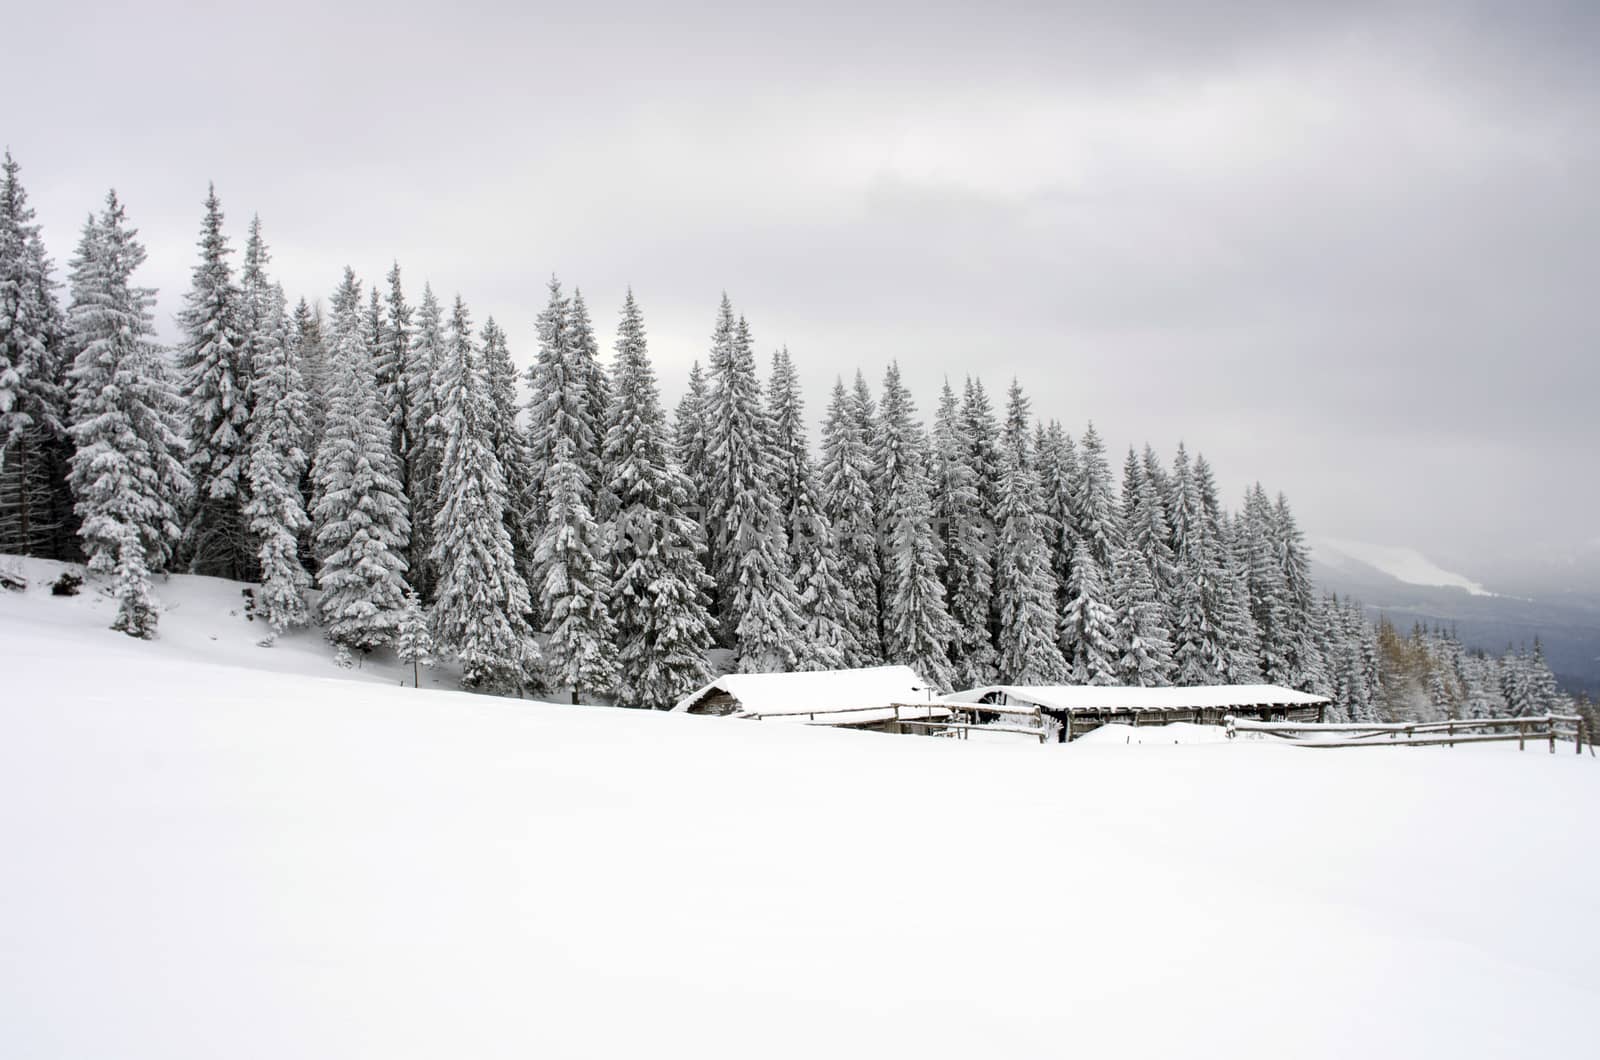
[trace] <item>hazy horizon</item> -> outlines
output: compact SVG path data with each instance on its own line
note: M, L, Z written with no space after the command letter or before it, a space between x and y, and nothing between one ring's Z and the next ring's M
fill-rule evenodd
M1585 301L1595 286L1596 12L1583 4L1443 6L1160 5L1143 15L1019 7L979 16L918 6L901 19L843 8L772 17L701 6L667 20L645 7L536 16L509 5L464 5L445 16L420 7L274 5L271 21L217 9L200 20L165 2L138 11L70 4L19 14L13 82L44 87L0 131L17 160L62 279L83 218L115 185L151 254L141 279L161 290L158 327L170 339L192 263L207 181L216 181L236 250L257 212L290 297L326 298L347 263L370 283L398 259L413 301L425 280L506 327L519 365L529 362L548 275L582 288L607 351L626 285L641 299L664 392L675 401L691 360L704 357L721 291L749 318L762 358L786 344L797 359L815 425L834 376L862 369L875 386L897 358L928 420L943 377L982 376L997 400L1015 375L1043 417L1060 419L1075 436L1093 418L1114 456L1147 440L1168 457L1180 438L1212 460L1231 506L1252 480L1289 494L1307 534L1409 546L1480 581L1520 577L1550 560L1591 575L1600 565L1600 494L1582 488L1581 458L1600 450L1593 404L1597 327Z

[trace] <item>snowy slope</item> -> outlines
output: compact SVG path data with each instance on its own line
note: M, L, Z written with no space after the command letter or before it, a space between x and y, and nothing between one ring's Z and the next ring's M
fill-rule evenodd
M1491 596L1495 595L1476 582L1462 575L1446 570L1413 548L1339 539L1324 538L1312 542L1315 560L1337 569L1348 559L1353 559L1408 585L1460 588L1475 596Z
M779 724L519 702L241 666L292 654L207 639L225 623L187 600L163 617L163 641L142 644L69 618L78 602L0 592L0 1054L32 1059L117 1057L121 1060L502 1057L1385 1057L1592 1056L1583 1015L1600 1005L1600 921L1586 914L1600 879L1600 855L1586 837L1600 796L1600 761L1563 754L1422 750L1312 752L1264 745L984 744L817 730Z

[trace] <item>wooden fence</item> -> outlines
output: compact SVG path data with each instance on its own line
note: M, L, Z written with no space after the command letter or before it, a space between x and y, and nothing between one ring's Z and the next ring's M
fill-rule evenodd
M1228 739L1244 732L1260 733L1300 747L1335 748L1403 746L1452 746L1459 744L1517 741L1521 751L1531 742L1548 744L1549 753L1555 754L1558 742L1572 741L1575 753L1580 755L1587 742L1592 757L1596 755L1592 737L1582 716L1547 714L1535 716L1508 718L1462 719L1421 723L1341 723L1319 724L1257 721L1230 716L1224 719Z

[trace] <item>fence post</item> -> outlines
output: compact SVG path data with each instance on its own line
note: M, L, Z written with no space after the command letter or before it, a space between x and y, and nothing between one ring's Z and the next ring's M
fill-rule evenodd
M1556 734L1556 724L1553 716L1547 714L1547 722L1549 733L1549 754L1555 754Z
M1526 732L1526 724L1525 719L1518 719L1517 723L1519 738L1519 751L1525 750Z
M1448 740L1446 748L1453 749L1454 743L1454 722L1452 719L1447 726L1447 736Z
M1581 756L1584 736L1585 732L1585 722L1580 715L1576 726L1575 741L1575 753Z

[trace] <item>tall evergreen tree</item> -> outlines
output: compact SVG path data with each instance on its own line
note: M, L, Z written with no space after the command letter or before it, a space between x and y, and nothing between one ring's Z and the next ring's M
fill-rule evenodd
M575 704L583 694L609 695L617 684L616 631L609 609L606 573L597 554L599 531L586 499L593 491L587 483L571 436L559 436L546 477L547 516L536 559L541 575L541 613L544 617L546 675L550 686L570 688Z
M536 525L546 525L550 491L549 478L561 438L572 441L573 458L582 472L579 480L584 506L594 517L603 517L596 502L603 426L593 405L604 390L591 329L580 301L566 297L554 276L548 284L549 300L537 320L539 350L526 375L529 389L529 447L535 480L542 484L531 513Z
M490 444L501 466L506 490L505 523L511 538L519 570L530 589L536 584L533 557L537 547L540 528L532 525L528 518L536 486L526 438L518 426L517 374L507 343L505 333L491 317L486 320L482 333L482 350L490 419Z
M288 328L289 321L285 308L278 305L279 291L269 277L266 266L270 263L271 255L263 235L259 216L253 216L249 227L240 279L239 323L243 344L240 359L240 374L245 382L246 406L253 409L249 402L256 352L271 340L270 333L274 325L274 313L283 313L283 327Z
M871 486L871 458L866 439L862 435L852 398L848 395L841 380L836 380L822 434L822 462L819 470L822 511L832 529L834 546L838 551L840 572L851 606L848 634L855 653L847 653L845 664L851 666L871 665L883 658L878 610L878 589L880 581L877 504Z
M1071 576L1072 561L1079 538L1077 510L1080 471L1075 443L1057 421L1052 421L1037 437L1037 472L1040 488L1040 532L1045 542L1049 568L1053 576L1057 600L1064 612L1068 599L1067 589Z
M0 550L62 559L71 558L70 540L63 534L72 520L61 500L65 487L65 468L72 451L67 433L68 399L65 378L63 322L55 299L51 268L15 162L7 151L0 172Z
M378 324L377 345L374 360L374 374L385 411L393 449L400 467L402 485L410 486L412 400L410 390L411 377L409 371L412 348L412 324L413 312L404 295L400 266L394 261L386 278L388 290L384 300L382 318ZM375 286L373 296L378 296Z
M386 421L371 372L371 359L362 323L360 286L348 267L333 303L331 370L335 380L326 427L315 459L313 516L318 557L319 613L331 639L343 649L368 650L392 642L404 608L406 555L411 529L389 439Z
M617 499L610 608L615 620L618 645L618 702L650 709L665 709L709 677L705 653L713 639L706 592L712 582L699 561L704 548L700 527L686 514L690 486L671 458L668 430L649 356L643 316L630 289L624 304L615 347L614 391L605 443L604 464L610 477L607 491Z
M1122 684L1146 687L1160 687L1168 684L1172 666L1171 648L1164 622L1164 612L1150 568L1142 554L1131 545L1118 551L1113 572L1116 583L1112 595L1122 603L1122 610L1118 612L1116 644L1121 654L1117 661L1117 675Z
M886 372L878 409L878 429L874 450L878 486L888 531L882 548L884 653L891 662L909 665L937 687L949 688L955 678L948 656L955 633L939 578L940 546L932 522L932 503L928 475L929 453L923 426L916 418L916 405L902 380L898 362L891 362Z
M73 453L70 476L90 571L111 575L119 609L112 628L143 639L154 635L158 616L149 589L149 572L165 569L181 534L179 504L191 486L182 465L183 443L178 424L180 403L165 370L162 352L153 342L152 313L155 291L134 285L131 278L146 257L135 230L127 224L124 208L112 191L99 218L88 220L71 271L71 305L68 312L69 348L76 353L71 371Z
M320 441L326 420L330 380L320 307L313 307L303 296L298 302L292 314L292 329L302 376L310 399L309 409L311 417L310 451L314 452Z
M308 621L306 594L312 581L300 560L300 540L310 526L299 484L310 463L306 448L311 429L308 396L301 376L282 289L275 288L272 312L259 327L260 340L252 342L251 414L246 437L247 500L243 513L249 535L255 543L261 586L256 595L257 609L272 630L272 637Z
M425 602L432 599L438 572L432 559L433 533L439 506L439 489L446 425L438 418L439 404L436 377L444 362L447 343L443 310L429 284L425 284L410 342L404 371L406 404L405 459L401 470L406 477L403 483L412 529L408 558L409 581Z
M843 576L834 529L824 512L804 421L804 405L797 374L787 348L775 352L768 394L775 460L777 504L786 528L789 554L805 627L797 649L799 669L836 669L861 655L854 631L860 624L857 605Z
M227 257L233 253L222 230L223 214L213 186L208 193L199 244L201 254L181 318L186 337L178 352L180 386L186 409L188 445L186 468L194 490L183 543L193 572L235 579L247 578L254 566L241 512L245 498L245 430L248 419L247 379L243 371L245 337L241 328L241 295Z
M521 688L539 657L524 616L531 611L528 588L517 568L511 537L505 525L507 494L503 473L492 444L493 415L486 384L473 347L470 320L464 302L457 296L450 319L445 362L440 373L440 418L447 427L431 556L440 574L431 628L436 647L449 652L461 663L465 687L501 691Z
M799 660L793 633L801 627L799 592L794 585L783 518L773 489L777 476L770 421L762 402L747 325L733 318L731 303L724 294L711 350L711 387L708 399L708 460L710 489L707 514L719 613L724 639L736 649L736 666L743 672L793 669Z
M996 659L988 622L993 601L993 542L990 519L993 509L984 510L974 460L976 450L961 408L947 379L943 387L935 421L933 444L933 515L940 532L943 580L947 605L955 628L950 651L955 683L962 688L989 684L994 679Z
M998 622L999 680L1017 684L1059 684L1067 678L1070 668L1058 645L1056 590L1041 529L1039 487L1036 468L1028 450L1029 442L1026 430L1008 430L1003 451L998 515L999 531L995 563L995 594ZM1018 385L1012 385L1008 420L1025 423L1029 410L1028 400Z
M1175 685L1190 686L1214 683L1218 672L1219 640L1206 603L1215 597L1214 570L1208 552L1201 499L1186 448L1180 443L1170 479L1170 495L1166 505L1172 534L1172 547L1175 576L1171 605Z
M1072 645L1071 667L1073 684L1108 685L1117 683L1121 660L1127 649L1117 643L1118 628L1117 611L1110 603L1110 590L1103 582L1103 569L1094 556L1091 537L1084 536L1077 539L1067 590L1068 604L1062 619L1063 639Z
M703 526L704 508L710 493L708 454L708 435L707 419L709 394L700 362L696 360L691 367L686 390L675 411L674 424L674 450L688 489L688 509Z
M603 523L609 522L615 510L615 499L607 493L608 478L603 457L604 439L608 424L611 384L601 359L592 323L581 291L575 288L570 302L569 319L572 370L577 379L582 394L577 413L583 421L583 430L574 438L589 437L594 439L588 448L579 450L579 458L594 491L593 512Z

